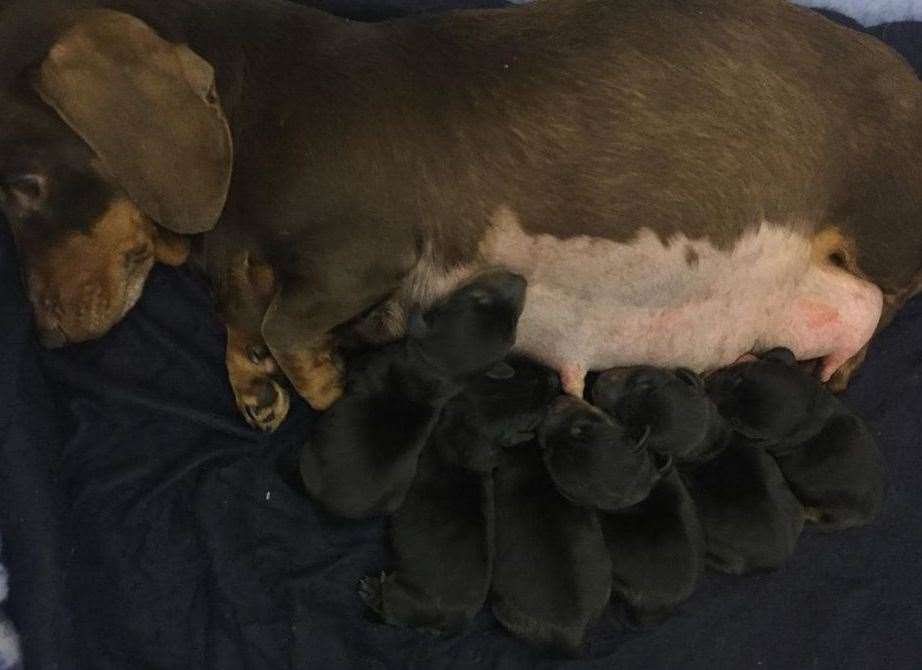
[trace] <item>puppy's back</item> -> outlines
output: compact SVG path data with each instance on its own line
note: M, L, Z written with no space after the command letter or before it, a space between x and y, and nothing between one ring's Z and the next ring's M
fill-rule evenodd
M876 442L866 422L843 407L828 420L816 436L798 447L776 455L776 459L788 483L805 508L806 515L820 530L832 531L865 525L874 519L882 508L886 485L883 459Z

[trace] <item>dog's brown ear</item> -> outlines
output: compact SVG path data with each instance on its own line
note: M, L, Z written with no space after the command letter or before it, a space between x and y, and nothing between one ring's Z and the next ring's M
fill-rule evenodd
M170 43L158 36L147 24L129 14L108 10L91 10L81 14L80 19L59 38L40 67L33 85L41 96L99 157L102 171L125 191L138 207L159 224L177 233L190 234L212 229L222 211L229 186L232 167L232 145L229 129L215 91L213 67L184 45Z

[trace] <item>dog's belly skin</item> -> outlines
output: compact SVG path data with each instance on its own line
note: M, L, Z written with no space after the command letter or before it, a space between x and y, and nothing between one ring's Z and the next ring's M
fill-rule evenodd
M689 368L703 373L732 363L745 353L780 346L789 347L799 359L823 358L821 373L824 381L868 342L879 320L883 303L881 289L830 263L813 260L811 237L788 226L760 225L739 239L731 250L719 250L704 240L672 239L665 245L648 229L626 244L582 235L563 240L547 235L529 235L509 214L497 216L480 249L480 263L445 274L436 272L423 261L404 286L402 303L428 303L483 266L503 266L524 275L529 283L526 304L518 327L517 349L560 371L567 392L580 396L586 371L639 364Z

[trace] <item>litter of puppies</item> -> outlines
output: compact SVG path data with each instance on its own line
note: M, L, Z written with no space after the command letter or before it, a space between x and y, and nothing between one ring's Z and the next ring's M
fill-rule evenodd
M828 532L865 525L880 513L886 487L882 458L868 426L796 363L790 350L778 348L702 377L687 369L667 370L644 365L599 373L587 392L591 402L563 394L556 374L538 363L509 354L524 299L524 280L509 273L495 272L466 284L418 318L407 339L365 354L350 371L344 395L319 421L303 451L301 469L307 492L329 511L352 518L391 514L390 537L394 559L390 569L362 580L360 595L385 622L449 634L459 630L487 604L507 631L533 644L578 656L591 626L608 609L627 626L643 628L663 622L692 595L706 568L734 575L776 569L792 555L804 526Z

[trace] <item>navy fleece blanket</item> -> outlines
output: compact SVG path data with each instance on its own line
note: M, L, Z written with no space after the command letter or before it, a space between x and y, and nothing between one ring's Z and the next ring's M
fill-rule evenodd
M0 526L10 581L8 608L20 630L27 668L159 669L517 668L623 668L904 669L922 667L922 300L913 301L878 339L846 397L872 424L886 456L891 488L884 513L873 527L827 536L806 532L792 560L777 573L741 578L711 575L678 615L653 632L628 632L606 618L592 633L585 660L571 661L549 656L507 636L486 611L459 637L440 638L381 624L368 615L357 593L358 580L389 565L383 521L345 522L323 514L298 491L294 463L312 413L299 400L279 433L263 437L239 419L225 376L223 330L214 315L204 285L187 270L155 268L140 304L103 340L56 351L42 351L36 342L6 224L0 224ZM872 29L922 68L922 24L907 23ZM413 1L326 1L325 7L363 18L378 18L419 8Z

